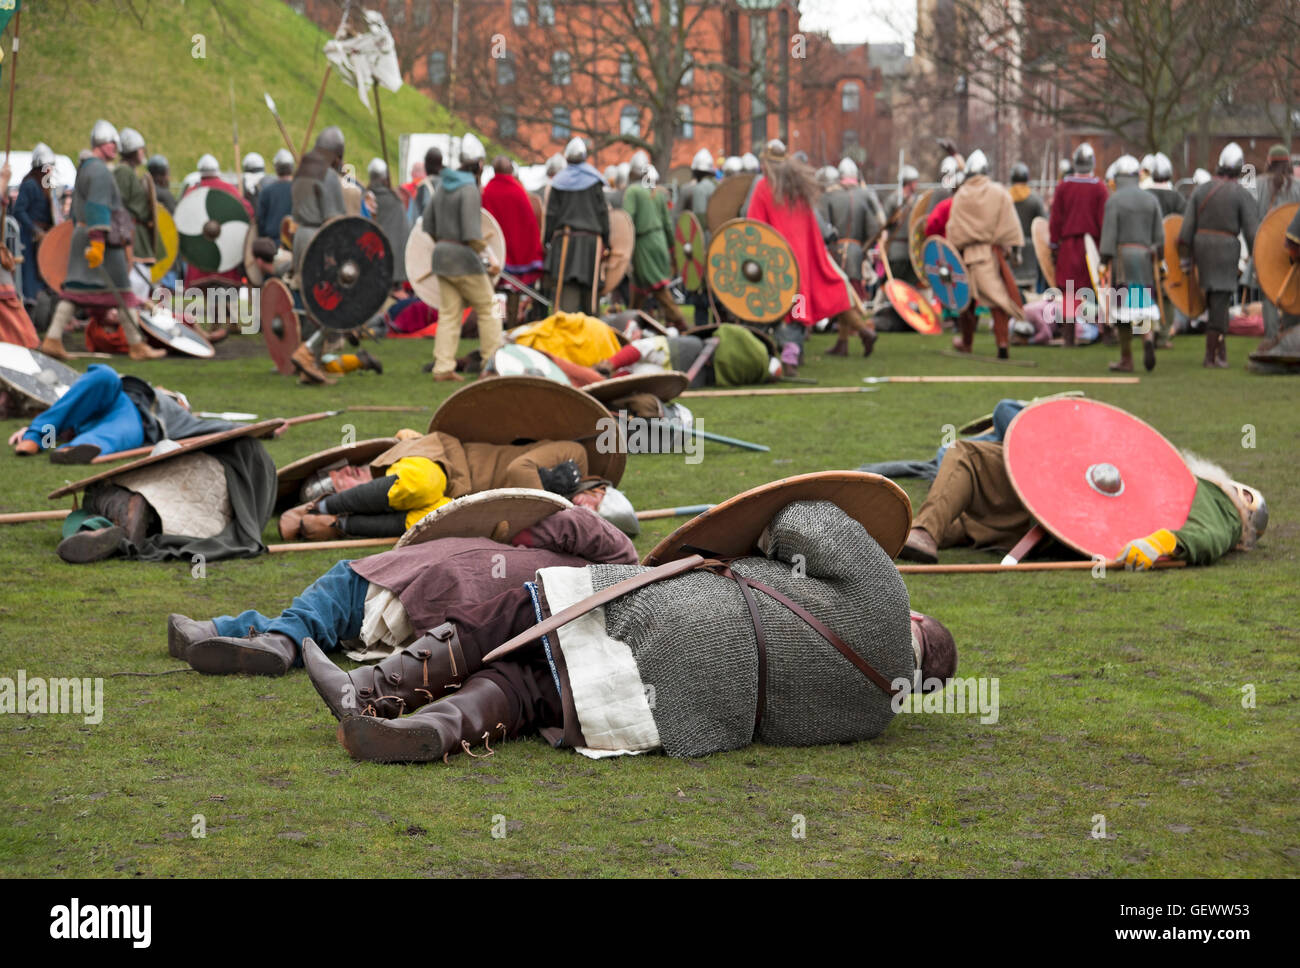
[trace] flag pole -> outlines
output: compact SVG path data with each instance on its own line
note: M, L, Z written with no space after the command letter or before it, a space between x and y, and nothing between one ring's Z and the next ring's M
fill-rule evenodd
M21 12L20 5L14 15L13 41L12 46L13 56L9 71L8 115L6 126L5 153L5 164L8 165L10 153L15 94L16 72L19 49L19 32Z
M372 89L375 103L381 150L381 155L386 168L388 167L388 159L380 99L380 87L377 79L372 78ZM392 184L392 176L390 171L390 184Z

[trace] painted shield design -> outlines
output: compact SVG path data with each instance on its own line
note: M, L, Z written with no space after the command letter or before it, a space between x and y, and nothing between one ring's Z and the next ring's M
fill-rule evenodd
M709 287L714 297L739 319L755 323L771 323L779 321L789 313L799 292L799 269L789 245L776 229L755 220L735 219L719 228L708 247L707 266Z
M249 217L239 199L224 191L207 187L200 187L192 190L181 199L174 212L174 223L179 236L179 251L187 262L204 272L224 272L242 265L245 238L250 229Z
M942 237L933 236L926 240L924 248L924 271L932 290L946 310L954 314L960 314L969 306L972 296L970 282L965 266L955 248Z

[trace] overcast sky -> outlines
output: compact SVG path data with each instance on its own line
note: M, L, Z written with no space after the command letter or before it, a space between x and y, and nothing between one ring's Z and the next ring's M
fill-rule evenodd
M828 30L833 40L840 43L870 42L874 43L904 41L911 49L911 37L915 24L916 0L801 0L802 24L806 30Z

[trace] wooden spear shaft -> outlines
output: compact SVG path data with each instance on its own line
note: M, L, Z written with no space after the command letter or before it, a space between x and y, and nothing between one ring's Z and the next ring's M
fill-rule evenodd
M21 7L14 13L14 21L12 49L13 58L9 70L8 116L6 126L5 153L5 165L9 162L14 105L16 77L19 49L19 32L21 12ZM7 197L3 206L7 209Z
M847 386L843 387L799 387L777 388L761 387L714 390L688 390L683 392L678 396L693 398L725 397L778 396L794 395L862 393L874 392L879 388L873 387Z
M1082 384L1127 385L1137 384L1141 382L1139 377L1094 377L994 375L911 375L909 376L894 376L866 377L862 382L874 384L897 383L1014 383L1037 384Z
M315 125L319 109L324 96L327 82L332 70L332 63L328 63L319 89L299 155L301 156L307 153L311 135Z
M995 573L1091 570L1098 563L1091 560L1072 561L1039 561L1009 565L996 563L946 564L898 564L898 571L903 574L950 574L973 573ZM1154 568L1161 569L1185 567L1186 561L1161 559L1156 561ZM1115 560L1104 563L1107 570L1124 568L1123 560Z
M61 510L22 512L0 514L0 524L9 524L51 520L61 520L65 518L71 513L71 508Z

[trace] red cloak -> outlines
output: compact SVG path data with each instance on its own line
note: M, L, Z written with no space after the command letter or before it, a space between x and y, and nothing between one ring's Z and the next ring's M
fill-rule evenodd
M794 206L780 205L775 199L765 177L760 177L754 186L746 216L765 223L778 231L790 245L799 269L800 299L796 299L791 318L809 327L822 318L831 318L850 308L851 304L847 282L836 270L832 263L815 216L809 205L800 199Z
M529 196L520 182L512 175L496 174L481 191L482 206L494 216L500 224L506 241L505 270L531 286L540 277L544 262L544 251L541 243L539 226Z
M1069 175L1057 184L1051 208L1049 223L1051 243L1055 250L1056 287L1066 294L1064 310L1067 319L1075 314L1075 303L1069 297L1069 284L1073 283L1074 290L1091 289L1092 283L1087 268L1083 235L1090 234L1096 242L1100 241L1105 206L1110 194L1104 182L1094 176Z

